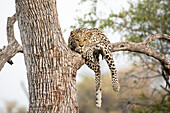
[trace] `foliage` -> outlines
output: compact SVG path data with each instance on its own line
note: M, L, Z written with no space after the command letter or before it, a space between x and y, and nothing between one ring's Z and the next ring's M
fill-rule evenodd
M27 111L26 107L22 106L18 106L16 101L5 101L6 108L4 109L6 112L7 113L27 113ZM0 112L3 113L4 112L2 108Z
M81 0L80 4L84 4L88 2L88 5L90 9L75 19L78 24L71 26L72 28L81 27L96 27L103 31L107 29L114 32L118 32L122 35L122 40L136 42L141 42L145 39L150 35L160 33L166 34L170 35L170 6L169 8L170 0L148 0L128 1L129 7L127 10L123 9L119 12L113 12L111 9L107 16L100 16L105 13L103 9L98 7L98 2L102 2L102 0ZM105 96L105 92L103 94L103 98L109 98L105 109L104 100L103 104L103 108L100 112L104 113L106 112L110 112L118 110L119 112L120 106L125 106L121 103L115 103L114 104L115 100L111 100L114 94L114 99L122 98L127 99L134 100L140 103L144 103L148 105L140 104L135 104L131 103L130 112L133 113L148 113L152 112L157 113L163 113L169 111L170 103L168 99L170 94L169 92L165 99L161 99L165 96L165 92L156 90L151 88L153 79L152 80L153 75L157 77L162 74L160 70L160 66L158 62L151 58L141 54L132 52L125 52L132 57L137 56L143 64L144 63L147 71L136 72L136 67L129 70L126 70L125 75L124 81L120 84L127 87L121 87L122 90L126 90L126 93L124 92L115 97L115 95L110 88ZM169 42L162 40L156 40L150 44L154 49L166 55L166 57L170 59L170 46ZM79 90L83 89L82 92L92 95L89 100L92 101L86 107L82 107L86 104L80 104L80 109L82 113L85 113L86 108L95 107L94 100L95 94L89 94L92 92L88 92L92 87L90 85L87 92L86 91L85 87L81 86L84 82L85 78L79 85ZM132 79L128 79L128 75L132 75L130 76L135 78ZM79 94L80 101L86 101L81 99L81 94ZM89 85L93 81L87 80ZM136 90L132 90L131 87L136 88ZM94 113L98 111L87 111ZM137 63L134 63L134 66L137 66ZM103 92L104 92L105 88L107 87L103 87ZM156 92L157 96L153 96ZM114 103L109 105L107 104L109 103ZM90 102L87 99L86 102ZM108 108L109 111L105 111ZM143 76L140 74L143 73ZM115 109L118 107L119 109ZM93 92L95 91L90 90ZM110 82L105 82L108 83Z
M170 109L170 104L167 100L162 103L161 104L157 103L153 105L140 106L136 105L132 105L130 111L130 113L152 113L150 112L157 113L169 113Z
M79 27L96 27L100 29L101 30L103 30L107 28L111 29L113 32L118 31L119 31L123 38L121 39L124 39L128 41L139 42L143 41L146 37L152 34L161 33L166 34L170 34L170 6L169 8L170 1L168 0L139 0L137 3L133 1L128 1L129 6L128 10L121 9L123 10L118 13L111 10L108 16L103 17L99 16L99 11L101 15L102 14L105 13L101 9L103 8L98 8L98 4L96 4L100 1L101 3L101 0L93 0L95 1L89 0L85 0L81 1L82 4L87 2L90 4L91 2L90 9L86 13L80 16L75 19L79 23L75 24L77 25L71 26L72 28ZM170 51L167 42L161 41L157 41L151 44L154 49L156 49L166 55L169 55ZM167 46L162 46L165 45Z
M102 82L103 97L102 108L100 109L96 109L95 102L95 84L94 84L95 82L93 77L85 76L81 82L79 83L78 84L78 89L79 105L80 113L110 113L114 111L114 113L120 112L119 108L118 110L119 103L116 103L118 93L116 93L112 90L111 85L111 81L109 76L104 76ZM87 83L88 80L88 85Z
M75 26L78 27L88 27L88 26L101 28L100 29L102 30L107 27L109 27L113 29L113 30L117 30L123 33L124 36L131 41L137 41L135 42L141 41L140 38L143 37L148 36L148 34L160 33L169 34L170 34L170 28L169 23L170 25L170 20L169 16L170 12L169 13L170 7L169 8L170 1L168 0L141 0L137 3L132 2L128 2L130 7L127 11L123 9L119 14L117 14L111 10L109 16L102 18L99 17L97 11L97 0L94 1L88 0L91 1L91 9L82 17L77 17L76 19L79 23ZM130 39L134 37L134 36L138 38L136 39ZM126 30L128 32L123 32ZM84 0L83 3L85 2ZM128 37L131 36L133 37Z
M120 113L129 106L129 112L132 113L152 113L150 112L157 113L168 113L169 110L170 112L170 102L169 100L170 96L166 96L166 97L162 99L163 95L160 94L164 92L161 90L160 90L149 88L147 91L147 92L141 88L139 89L132 89L128 88L128 84L132 84L131 80L122 83L122 79L120 79L121 83L121 91L118 93L114 92L111 86L111 82L110 75L105 75L103 76L102 77L102 95L103 93L102 100L103 100L101 109L97 109L95 105L95 84L94 77L86 76L82 79L82 81L78 83L78 89L79 105L80 113ZM127 97L129 102L126 101L126 99ZM160 102L161 99L161 104ZM128 103L130 104L125 104ZM88 85L87 83L88 81ZM153 92L154 90L154 94Z

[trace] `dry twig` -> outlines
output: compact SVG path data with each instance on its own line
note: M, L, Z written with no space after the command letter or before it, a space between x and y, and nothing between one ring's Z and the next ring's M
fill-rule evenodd
M22 52L22 48L15 38L14 35L14 24L16 21L16 15L15 13L12 17L8 17L7 24L7 35L8 45L2 49L1 48L0 55L0 72L1 70L4 66L6 62L7 62L12 65L13 63L11 59L14 55L15 56L16 53L21 52Z

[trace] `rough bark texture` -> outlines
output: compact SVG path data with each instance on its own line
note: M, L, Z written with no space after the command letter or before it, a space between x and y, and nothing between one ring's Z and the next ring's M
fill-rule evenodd
M76 83L76 72L77 68L75 68L73 63L77 64L72 55L72 51L69 50L62 36L60 26L58 20L56 5L56 0L16 0L16 6L17 16L21 37L22 42L25 61L27 72L29 91L29 113L38 113L42 112L51 113L78 113L78 107Z

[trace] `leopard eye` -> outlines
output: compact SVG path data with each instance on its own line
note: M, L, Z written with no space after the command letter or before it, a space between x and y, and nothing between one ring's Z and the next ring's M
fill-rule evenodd
M74 39L77 41L79 41L79 39Z
M75 35L71 35L71 37L75 37Z

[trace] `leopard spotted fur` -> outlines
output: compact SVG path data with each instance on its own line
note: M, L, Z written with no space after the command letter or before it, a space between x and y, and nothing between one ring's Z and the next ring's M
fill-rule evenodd
M101 76L99 60L99 55L101 54L105 59L110 69L112 78L112 84L113 90L117 91L115 92L119 91L120 87L118 80L116 68L115 67L113 58L110 51L109 50L109 46L110 42L106 36L99 30L96 28L89 29L85 28L78 28L80 29L76 29L71 32L70 35L68 43L68 47L77 52L80 53L85 60L85 64L91 69L95 72L95 76L96 92L96 106L100 108L102 100L101 101L102 96L101 85Z

